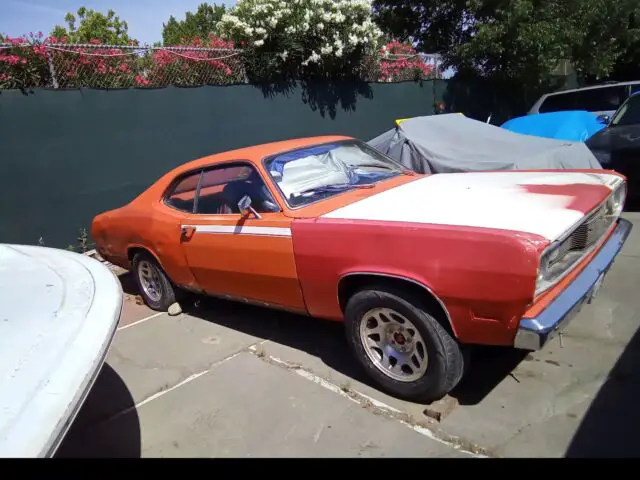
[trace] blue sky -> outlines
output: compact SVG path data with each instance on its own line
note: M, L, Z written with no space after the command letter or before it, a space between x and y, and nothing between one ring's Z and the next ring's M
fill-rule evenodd
M67 12L76 12L78 8L82 6L106 13L109 8L113 9L120 18L128 23L130 36L137 39L142 43L151 43L161 40L162 24L172 15L179 19L184 18L185 11L195 11L197 7L204 0L0 0L0 33L16 36L39 31L48 34L56 24L64 25L64 17ZM229 6L234 4L236 0L214 0L207 3L223 3Z

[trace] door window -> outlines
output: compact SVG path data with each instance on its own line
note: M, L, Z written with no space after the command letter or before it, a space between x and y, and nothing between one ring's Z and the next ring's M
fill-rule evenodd
M201 180L196 209L196 214L240 214L238 203L246 194L250 197L252 202L251 206L259 213L276 212L280 209L261 177L253 166L245 164L230 164L209 169L204 171Z
M568 93L556 94L548 96L539 107L539 112L544 113L560 111L573 110L578 109L578 92L570 92Z
M623 86L616 86L614 87L608 87L584 90L580 92L579 108L590 112L609 111L613 111L617 110L626 98L627 92L627 87Z
M539 108L539 112L543 113L572 110L583 110L591 112L613 111L617 110L627 97L627 87L623 86L612 86L599 88L580 90L572 92L554 94L547 97Z

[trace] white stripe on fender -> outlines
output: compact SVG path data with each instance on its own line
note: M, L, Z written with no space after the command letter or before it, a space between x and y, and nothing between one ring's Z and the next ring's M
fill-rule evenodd
M225 234L259 235L266 236L275 236L288 237L292 236L290 228L280 227L247 226L221 225L182 225L185 227L194 227L198 233Z

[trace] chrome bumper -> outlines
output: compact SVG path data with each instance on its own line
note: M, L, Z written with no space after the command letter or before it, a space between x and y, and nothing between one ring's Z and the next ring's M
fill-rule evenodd
M525 318L521 320L514 341L514 348L528 350L539 350L571 321L585 303L589 303L594 298L603 279L626 240L632 228L632 224L624 219L619 219L616 227L607 241L589 263L567 288L562 292L535 318Z

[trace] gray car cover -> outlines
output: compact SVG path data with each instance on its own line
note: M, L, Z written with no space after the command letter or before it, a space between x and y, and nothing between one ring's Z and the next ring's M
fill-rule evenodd
M495 170L579 169L602 169L601 165L585 144L520 134L465 117L459 114L446 114L411 118L404 121L396 128L388 131L368 142L373 147L418 173L444 173Z

